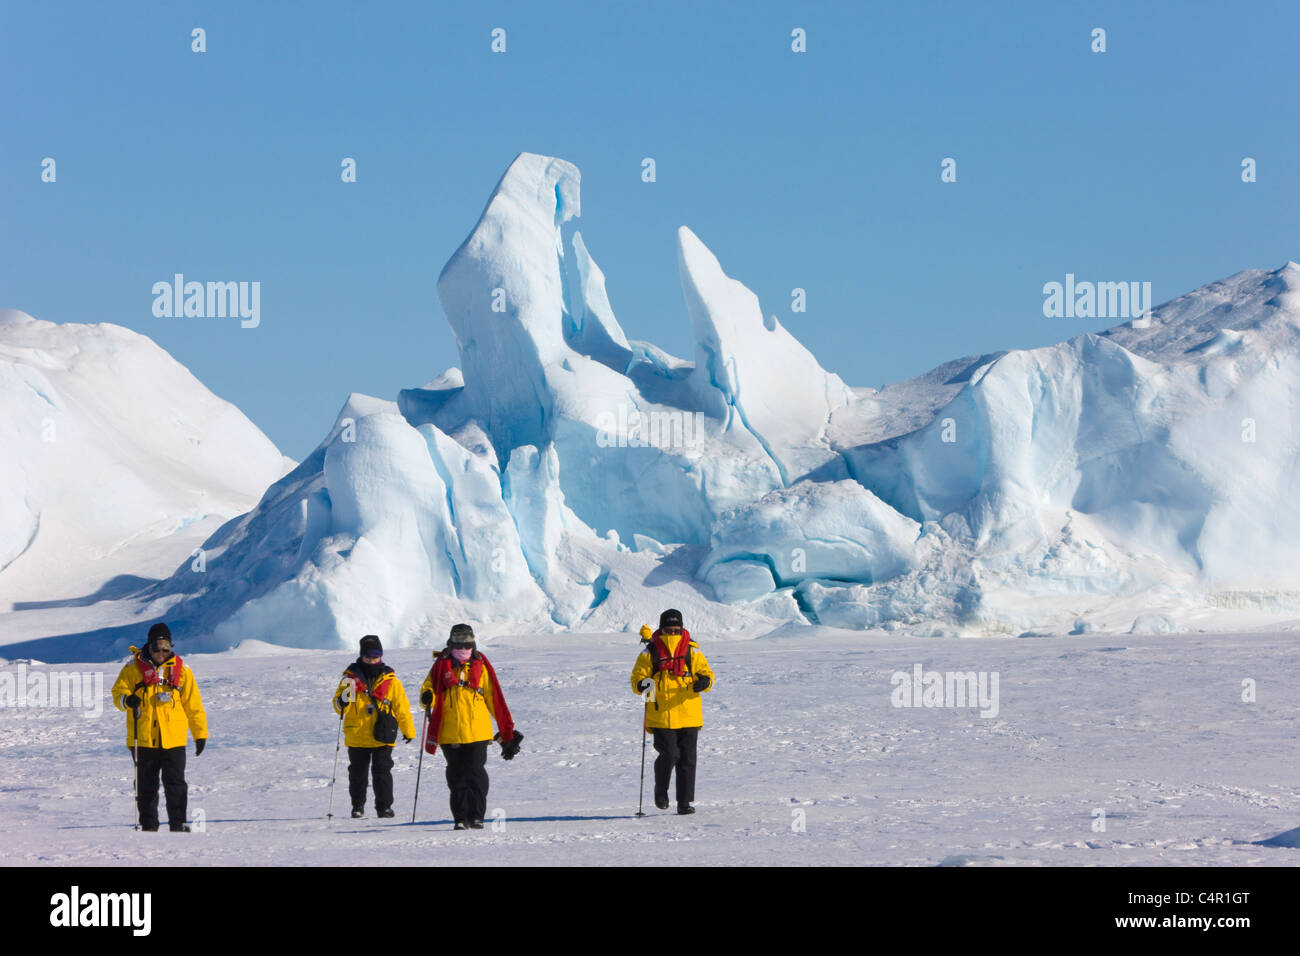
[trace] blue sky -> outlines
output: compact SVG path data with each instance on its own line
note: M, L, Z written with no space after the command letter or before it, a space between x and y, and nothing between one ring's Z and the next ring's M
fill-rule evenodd
M1300 17L1287 3L473 3L53 3L5 0L0 15L0 303L55 322L115 322L151 336L218 394L236 403L293 458L307 455L351 390L389 398L459 362L433 287L441 266L470 231L506 165L522 150L564 157L583 171L583 239L606 275L613 308L627 333L689 358L693 347L676 268L675 227L686 223L824 364L856 386L902 380L959 355L1048 344L1113 322L1043 317L1043 283L1065 278L1151 281L1157 303L1244 268L1273 268L1300 256L1300 134L1295 46ZM151 286L178 271L193 279L260 281L262 325L245 330L235 320L153 317ZM342 157L358 160L358 183L340 182ZM957 183L940 182L942 158L957 159ZM1257 160L1258 182L1241 182L1242 158ZM56 159L57 183L41 183L42 158ZM207 53L191 52L192 28L206 29ZM1107 53L1090 51L1093 28L1107 30ZM807 30L807 53L791 52L793 28ZM642 158L656 159L657 183L641 181ZM506 29L506 53L490 51L493 28ZM807 312L791 312L793 288L806 289Z

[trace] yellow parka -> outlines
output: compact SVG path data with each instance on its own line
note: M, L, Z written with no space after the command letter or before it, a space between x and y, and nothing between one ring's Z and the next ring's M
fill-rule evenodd
M707 659L694 641L690 641L690 659L688 672L680 677L663 670L652 676L652 659L648 648L638 656L631 677L631 685L634 692L639 694L638 685L644 678L653 677L655 684L654 701L646 704L646 723L649 728L670 729L703 727L701 696L692 687L698 676L708 676L709 683L704 692L713 690L715 678ZM680 641L690 640L687 634L677 635L664 634L662 637L670 653L677 655Z
M126 712L127 746L134 747L136 743L135 732L138 720L124 702L124 698L134 693L141 701L138 723L140 737L138 746L152 748L172 748L186 746L188 730L196 740L208 738L206 717L197 683L189 667L182 663L178 673L174 673L177 659L174 655L159 667L161 682L148 686L143 685L144 676L139 663L139 649L131 646L132 658L122 669L112 688L112 697L115 708Z
M438 740L438 745L474 743L493 740L492 716L496 711L493 682L486 666L482 672L480 692L476 692L468 686L455 686L447 689ZM458 674L460 682L468 682L472 661L458 665ZM433 691L432 671L422 684L421 691L422 699L425 691Z
M342 715L345 744L349 747L370 748L385 746L393 747L397 743L382 743L374 738L374 730L378 711L390 712L397 720L401 737L414 738L416 733L409 702L402 684L390 667L384 666L384 670L373 683L368 683L359 665L353 664L346 669L334 696L334 712ZM340 698L347 703L344 710L339 709Z

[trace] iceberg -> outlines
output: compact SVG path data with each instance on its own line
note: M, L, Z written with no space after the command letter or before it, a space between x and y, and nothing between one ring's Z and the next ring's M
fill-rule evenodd
M266 488L294 466L238 408L212 394L183 366L145 336L113 324L48 323L13 309L0 311L0 575L0 603L50 604L53 597L85 603L118 596L153 573L165 573L224 521L249 510Z
M395 646L440 643L448 625L464 619L513 632L636 628L672 603L703 628L779 630L790 622L932 634L1175 632L1212 614L1300 615L1300 439L1293 413L1300 384L1300 266L1246 271L1152 309L1149 321L1081 335L1050 347L967 356L881 390L853 388L825 369L685 225L677 231L679 279L696 346L684 359L624 333L603 276L580 230L580 172L565 160L523 152L503 174L477 223L440 272L436 291L458 344L460 363L392 400L351 394L314 453L287 473L272 448L258 446L254 475L233 474L219 438L252 442L228 407L194 414L205 449L165 446L140 450L148 462L201 459L215 470L206 494L226 507L255 480L269 483L255 505L225 522L202 545L203 569L188 561L140 595L139 613L166 613L193 646L217 649L250 639L307 647L351 647L361 633L380 633ZM73 395L111 391L108 378L51 381L44 362L0 364L0 392L16 411L26 463L39 460L30 423L65 408ZM0 516L0 566L47 532L36 479L11 465L1 474L10 504ZM105 542L143 525L166 531L186 502L151 515L133 510ZM136 476L114 474L106 495L137 503ZM21 340L31 320L0 319L0 344ZM123 410L156 397L127 392Z

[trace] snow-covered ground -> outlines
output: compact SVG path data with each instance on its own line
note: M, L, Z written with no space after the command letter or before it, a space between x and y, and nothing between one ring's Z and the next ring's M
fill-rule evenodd
M738 640L697 634L718 675L717 689L706 697L695 817L654 810L637 820L640 706L626 683L638 644L630 635L535 635L484 640L525 740L521 757L508 764L491 748L489 810L503 816L482 832L452 832L441 755L425 759L417 823L410 823L418 750L399 743L395 771L397 819L326 819L337 726L328 703L348 654L274 647L254 642L221 654L189 656L205 699L213 742L202 757L189 756L190 810L206 829L189 835L133 832L132 767L124 745L124 717L106 702L98 718L69 708L0 706L0 857L6 864L340 864L377 852L386 864L631 864L655 856L695 864L1295 865L1300 849L1253 845L1300 825L1300 727L1294 689L1300 676L1294 633L1145 635L963 640L799 628L799 636ZM983 718L978 708L895 707L893 674L921 670L997 675L996 717ZM429 664L429 649L404 649L386 655L412 693ZM121 663L28 668L28 673L102 673L105 698ZM348 811L344 751L333 810Z

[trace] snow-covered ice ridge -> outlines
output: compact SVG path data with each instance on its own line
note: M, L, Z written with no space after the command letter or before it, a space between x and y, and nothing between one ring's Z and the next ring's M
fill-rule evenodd
M681 607L694 629L749 630L794 622L939 634L1186 630L1209 624L1233 629L1300 614L1300 504L1293 394L1300 380L1300 265L1243 272L1155 308L1148 328L1120 327L1043 348L959 359L909 382L877 389L850 389L795 339L685 226L678 230L679 272L696 344L691 360L626 337L614 315L603 276L575 223L580 213L579 171L564 160L523 153L506 170L473 231L442 270L436 289L459 345L461 364L389 401L353 394L314 453L204 543L205 570L186 564L141 595L140 619L166 617L188 645L217 650L251 637L302 647L352 646L361 633L379 633L396 646L420 643L460 619L514 630L632 630L664 605Z
M0 610L29 605L119 596L150 577L170 574L177 562L227 521L254 506L267 486L294 466L238 408L212 394L183 366L147 337L113 324L54 324L15 310L0 310ZM9 638L8 621L0 625L0 633Z

